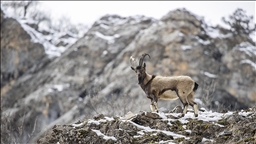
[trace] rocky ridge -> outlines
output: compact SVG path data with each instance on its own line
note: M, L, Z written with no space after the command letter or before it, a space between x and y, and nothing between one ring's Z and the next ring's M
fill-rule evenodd
M219 113L210 111L205 111L205 109L201 109L198 119L194 117L192 112L188 112L185 117L179 118L179 114L175 113L162 113L164 112L157 113L145 112L143 111L137 114L133 114L132 112L128 112L124 117L109 117L102 114L94 117L95 118L82 121L78 121L72 124L60 125L56 125L37 142L41 144L54 143L109 143L181 143L185 144L192 143L206 143L210 144L217 143L247 143L249 144L256 143L256 107L245 110Z

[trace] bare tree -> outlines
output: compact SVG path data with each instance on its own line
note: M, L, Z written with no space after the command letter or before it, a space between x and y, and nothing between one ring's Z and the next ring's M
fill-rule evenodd
M233 14L228 17L228 19L227 19L223 17L222 20L224 23L230 26L230 31L237 34L244 34L249 35L254 32L255 32L256 28L256 24L253 21L253 16L249 16L245 14L247 13L242 9L237 9Z
M37 3L39 2L30 0L28 1L9 1L3 2L3 7L13 8L11 9L13 9L15 14L21 17L25 18L27 15L30 8L31 10L31 7L34 7L39 4Z

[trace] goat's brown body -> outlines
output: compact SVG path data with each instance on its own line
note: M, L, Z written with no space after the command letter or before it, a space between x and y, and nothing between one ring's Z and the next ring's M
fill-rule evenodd
M177 98L178 96L176 93L176 91L178 91L180 96L187 95L193 91L194 82L190 77L186 76L168 77L157 76L152 83L152 91L156 91L157 94L158 92L158 98L161 99L167 99L169 100Z
M198 116L198 106L194 101L194 94L198 86L198 85L191 77L187 76L172 76L168 77L151 75L146 72L146 64L142 65L145 56L151 57L147 54L143 54L140 60L139 64L136 68L132 67L130 68L136 73L138 80L138 82L141 87L146 94L149 99L151 99L151 103L150 107L153 112L156 110L158 113L158 99L169 100L174 100L179 98L180 100L183 104L184 105L183 116L185 115L187 111L188 105L191 105L194 109L195 116ZM132 56L130 59L131 63L134 62L134 58Z
M171 77L157 76L152 80L151 84L146 86L147 83L148 85L148 81L151 80L152 76L152 75L146 73L146 77L145 77L143 82L141 85L141 86L144 91L147 90L147 91L146 94L147 94L151 93L156 95L157 97L157 98L165 100L171 100L176 99L179 97L176 92L177 91L181 97L189 95L192 91L193 93L194 83L195 83L191 77L187 76L173 76ZM151 90L149 91L148 91L149 89ZM147 88L148 87L149 87L151 88Z
M192 106L195 104L194 99L194 92L195 82L191 77L187 76L172 76L168 77L160 76L154 76L147 73L143 81L140 85L142 89L143 89L147 96L149 98L157 103L158 99L167 100L175 100L179 98L184 105L189 104Z

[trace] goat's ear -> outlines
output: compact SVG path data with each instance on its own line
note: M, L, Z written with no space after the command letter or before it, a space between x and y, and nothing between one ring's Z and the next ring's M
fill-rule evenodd
M145 62L143 67L146 68L146 64Z
M130 68L134 71L136 70L132 67Z

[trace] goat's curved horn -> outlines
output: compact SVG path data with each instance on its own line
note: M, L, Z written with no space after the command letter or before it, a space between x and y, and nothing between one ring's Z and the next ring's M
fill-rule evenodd
M142 58L141 56L139 63L139 66L142 66L145 56L148 56L150 59L150 55L146 53L142 54Z
M130 59L130 63L132 67L134 67L136 63L136 59L135 58L131 56Z

